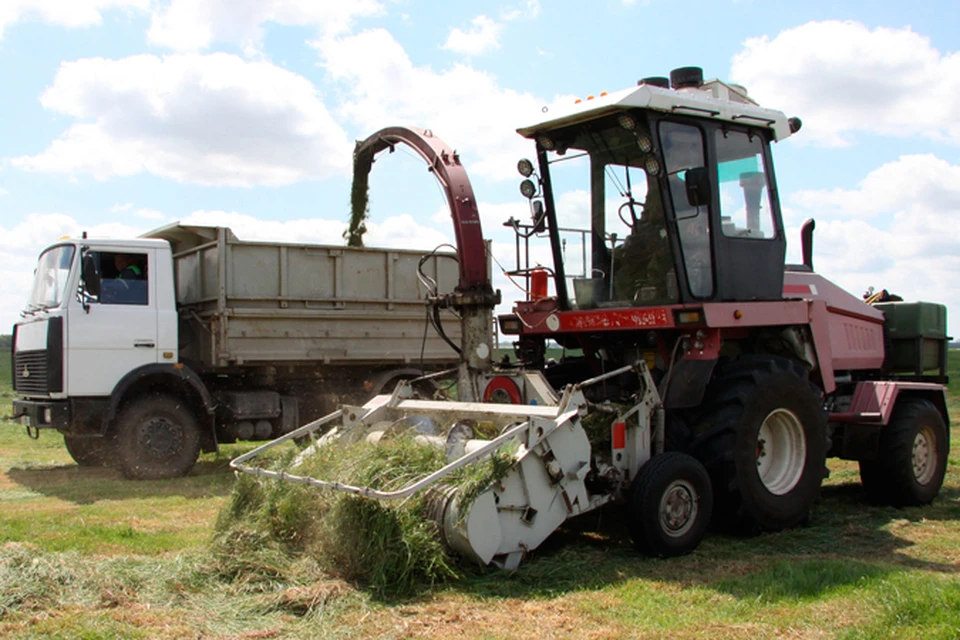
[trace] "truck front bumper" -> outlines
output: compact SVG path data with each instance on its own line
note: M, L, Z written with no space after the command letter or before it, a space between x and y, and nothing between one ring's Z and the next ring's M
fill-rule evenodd
M18 419L22 425L30 429L49 429L67 430L70 425L70 403L66 400L35 400L13 399L13 419Z

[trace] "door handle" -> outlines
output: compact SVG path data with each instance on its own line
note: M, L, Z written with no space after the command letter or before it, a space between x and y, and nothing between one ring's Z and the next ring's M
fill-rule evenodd
M153 342L134 342L134 346L138 348L153 348L155 347L155 343Z

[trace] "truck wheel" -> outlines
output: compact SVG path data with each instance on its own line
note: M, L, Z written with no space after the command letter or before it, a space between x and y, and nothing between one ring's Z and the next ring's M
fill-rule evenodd
M139 398L128 404L120 413L117 419L116 440L119 467L125 476L132 479L160 479L184 476L191 470L199 456L200 446L200 434L195 417L177 398L167 395L159 394Z
M926 399L906 398L898 402L890 422L884 429L881 435L879 456L876 461L860 461L860 475L864 488L873 501L900 507L928 504L938 495L945 476L949 446L949 434L942 416L933 404Z
M744 533L754 533L759 529L773 531L795 526L806 520L819 492L821 481L826 475L827 422L819 388L809 381L806 370L797 363L780 357L751 355L742 357L719 370L709 390L708 407L698 428L692 449L710 473L715 493L715 516L720 526Z
M105 437L85 437L71 436L64 434L64 441L66 449L75 462L81 467L99 467L108 466L112 457L112 450L109 440Z
M628 516L628 528L635 547L642 552L659 557L674 557L692 552L700 543L710 522L713 503L711 484L706 470L701 463L691 456L680 452L667 452L654 457L640 468L631 488Z

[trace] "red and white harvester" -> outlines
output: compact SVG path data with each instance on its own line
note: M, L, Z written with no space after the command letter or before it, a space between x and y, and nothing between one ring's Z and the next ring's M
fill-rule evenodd
M511 275L526 282L529 295L498 320L500 334L515 337L516 360L492 365L491 313L500 298L490 285L488 258L472 189L457 155L428 131L386 128L357 145L354 188L363 188L376 154L404 143L418 151L446 190L456 231L461 277L455 292L430 296L433 309L453 308L462 318L457 402L417 398L414 382L358 407L347 407L233 461L235 469L389 501L434 488L431 513L449 546L478 562L512 568L567 519L613 502L622 502L635 546L657 556L679 555L696 549L710 521L744 532L781 530L807 521L827 472L826 457L858 460L864 490L873 500L900 506L927 504L939 494L947 463L949 435L946 401L946 307L928 302L865 301L840 289L812 268L812 220L802 226L803 264L785 265L786 240L770 146L800 130L800 120L758 105L741 86L703 78L700 68L688 67L569 105L518 131L536 143L536 162L520 160L521 192L530 201L531 221L507 221L516 230L517 268ZM250 460L281 441L325 430L324 444L373 432L418 415L449 426L422 440L447 449L449 465L396 491L387 492L257 467ZM468 505L442 484L448 474L509 444L515 464ZM477 439L467 419L494 423L501 435L489 440ZM595 414L610 416L601 430L589 426Z

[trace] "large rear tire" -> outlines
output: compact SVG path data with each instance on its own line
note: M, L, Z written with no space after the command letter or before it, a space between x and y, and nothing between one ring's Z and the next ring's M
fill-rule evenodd
M200 450L200 433L194 414L178 399L170 395L158 394L136 399L123 408L116 421L116 434L118 465L125 476L132 479L160 479L184 476L191 470L198 458Z
M702 541L710 521L713 503L710 479L704 467L693 457L680 452L667 452L654 457L640 468L631 488L628 516L628 529L636 548L647 554L660 557L674 557L692 552Z
M809 381L806 369L791 360L773 356L748 355L726 365L717 372L708 392L706 405L691 448L710 474L714 489L716 522L723 528L747 534L762 530L775 531L795 526L807 520L811 509L818 497L822 479L826 476L827 422L819 388Z
M949 450L949 432L942 416L933 404L927 400L918 398L906 398L898 402L890 422L882 432L878 459L874 461L860 461L861 481L869 497L875 502L901 507L928 504L937 496L944 480Z
M107 466L112 462L113 449L107 437L86 437L72 436L64 434L64 441L66 449L75 462L81 467L100 467Z

